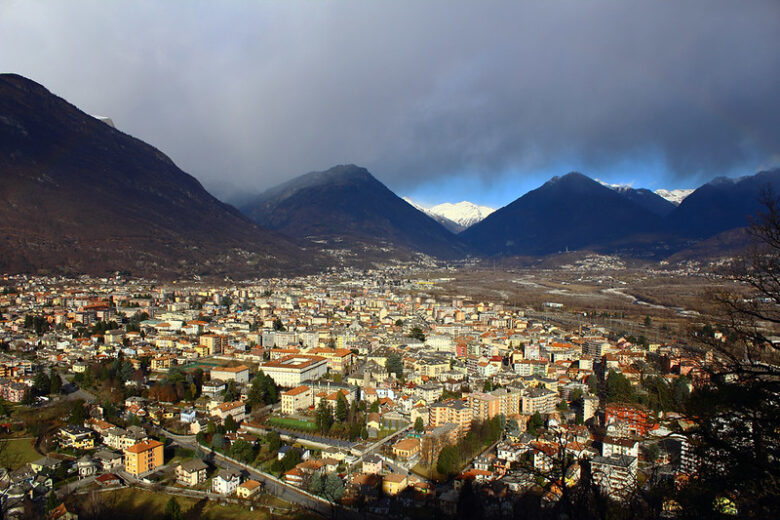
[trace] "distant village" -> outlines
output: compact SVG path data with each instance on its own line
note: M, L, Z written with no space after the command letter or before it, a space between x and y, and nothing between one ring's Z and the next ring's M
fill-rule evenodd
M196 497L263 508L262 496L274 496L296 508L326 513L334 508L373 515L402 514L433 508L453 517L464 492L474 495L490 518L513 515L521 497L531 494L552 505L582 477L585 460L594 484L618 503L657 479L686 479L692 465L690 447L681 432L689 426L679 407L694 387L707 379L701 363L679 344L653 343L583 321L572 331L545 316L568 310L553 302L538 309L440 295L435 278L410 277L410 268L388 268L215 286L199 282L157 283L144 280L5 276L0 287L0 421L4 439L0 448L0 495L5 518L27 518L31 511L44 511L49 518L78 518L78 498L98 489L152 489L175 497ZM670 500L663 509L673 517L676 505Z

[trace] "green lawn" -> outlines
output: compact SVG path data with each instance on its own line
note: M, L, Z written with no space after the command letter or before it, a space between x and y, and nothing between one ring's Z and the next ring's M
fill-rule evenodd
M0 439L0 466L14 470L29 462L35 461L43 456L34 449L34 440L30 439Z
M282 428L286 428L304 430L312 431L316 430L316 426L313 422L287 418L272 417L268 421L269 424Z

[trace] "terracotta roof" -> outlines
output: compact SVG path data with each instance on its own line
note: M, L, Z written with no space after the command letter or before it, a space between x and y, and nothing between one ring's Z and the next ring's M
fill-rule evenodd
M140 442L136 444L125 449L125 451L138 454L158 447L163 447L162 443L156 440L151 439L146 441Z

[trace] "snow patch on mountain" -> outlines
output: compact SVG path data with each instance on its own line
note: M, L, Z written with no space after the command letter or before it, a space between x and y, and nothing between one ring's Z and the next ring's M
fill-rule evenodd
M679 189L673 190L659 189L654 191L656 194L669 201L676 205L678 205L689 195L696 190L692 189Z
M596 178L595 181L606 187L614 190L620 192L628 190L633 188L631 184L611 184Z
M472 203L468 201L463 201L456 203L445 203L436 205L432 207L426 207L421 205L406 197L403 199L419 210L424 212L444 225L454 232L459 232L479 222L496 210L487 206L483 206ZM453 222L455 226L447 225L446 221Z

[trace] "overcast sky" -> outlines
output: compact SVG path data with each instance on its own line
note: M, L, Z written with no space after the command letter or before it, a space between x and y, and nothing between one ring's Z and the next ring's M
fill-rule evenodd
M429 204L466 199L496 207L507 203L551 177L574 169L606 181L655 188L694 187L718 175L743 175L780 164L780 1L692 1L462 2L448 1L324 2L62 1L0 0L0 69L30 77L89 113L111 116L119 129L155 145L220 198L260 191L298 175L342 163L362 164L394 191Z

